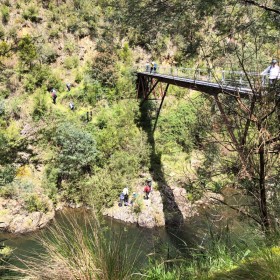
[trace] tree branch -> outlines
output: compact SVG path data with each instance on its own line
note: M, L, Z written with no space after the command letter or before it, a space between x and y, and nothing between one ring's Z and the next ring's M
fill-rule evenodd
M255 1L251 0L241 0L243 3L252 5L262 9L266 11L275 13L280 15L280 10L275 9L270 7L265 6L267 5L260 4Z

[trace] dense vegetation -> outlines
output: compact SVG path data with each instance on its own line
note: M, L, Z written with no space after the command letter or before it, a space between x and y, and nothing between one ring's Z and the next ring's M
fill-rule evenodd
M187 190L189 199L196 200L206 191L222 192L227 187L233 187L246 197L246 205L243 200L233 203L223 202L254 222L254 227L259 228L267 234L278 231L279 163L279 101L274 95L280 91L277 86L269 90L262 88L259 77L244 76L262 98L243 99L222 95L215 98L208 95L170 86L154 135L151 133L158 106L155 100L140 107L136 95L135 67L155 59L162 66L206 68L213 72L220 69L261 72L269 63L272 57L279 58L279 0L268 0L265 5L258 1L236 0L195 1L125 0L120 1L102 0L63 0L25 1L1 0L0 47L0 196L6 198L19 198L24 200L29 211L46 211L48 205L41 194L47 195L56 205L61 201L86 204L101 209L112 205L125 185L133 186L143 182L142 177L150 176L157 182L180 186ZM180 279L180 267L169 267L173 272L160 265L148 272L147 279ZM244 264L239 254L237 265L244 266L255 265L268 255L277 261L279 254L277 246L275 250L265 249ZM50 92L54 88L58 95L57 102L53 105ZM206 256L205 266L206 271L212 265ZM74 102L75 110L71 111L68 104ZM71 91L66 88L67 82L71 84Z

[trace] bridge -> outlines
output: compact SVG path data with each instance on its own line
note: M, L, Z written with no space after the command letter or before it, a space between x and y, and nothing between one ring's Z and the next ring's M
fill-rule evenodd
M255 72L233 71L219 70L214 71L209 69L177 68L167 67L157 67L157 69L152 69L147 65L143 67L138 67L137 76L137 97L142 100L141 105L147 100L160 100L160 103L154 127L155 130L157 122L162 106L164 100L166 96L169 86L173 85L194 90L208 94L214 97L217 104L220 110L223 110L217 95L221 93L230 95L236 98L249 98L256 97L259 95L258 91L267 86L269 80L264 77L262 79L259 73Z

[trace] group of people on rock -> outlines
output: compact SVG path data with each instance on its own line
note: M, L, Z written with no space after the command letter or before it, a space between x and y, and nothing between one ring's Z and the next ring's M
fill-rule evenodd
M54 104L56 104L57 95L57 91L53 88L51 91L51 95L53 103ZM70 110L73 111L74 111L75 107L74 103L72 102L74 101L70 101L69 106ZM71 85L70 83L66 83L66 87L68 91L68 93L71 89Z
M138 197L138 193L134 192L133 191L131 199L129 202L129 188L130 187L126 186L120 195L119 200L120 198L119 205L120 207L124 205L125 206L129 206L129 205L133 206L134 203ZM146 183L144 187L144 196L143 198L147 200L149 199L151 191L152 191L152 178L151 180L150 178L146 180Z

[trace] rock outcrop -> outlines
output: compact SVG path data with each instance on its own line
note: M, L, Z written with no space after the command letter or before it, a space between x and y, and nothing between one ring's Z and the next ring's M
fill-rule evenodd
M164 226L165 222L163 210L163 206L161 196L159 191L155 190L150 194L150 199L146 200L139 194L136 202L132 205L124 206L120 207L116 201L115 205L112 208L106 209L103 214L118 220L121 220L128 223L135 223L142 227L150 228Z
M41 212L37 211L33 212L29 212L25 209L23 200L17 199L5 199L0 197L0 230L9 232L14 233L22 233L31 232L39 229L44 227L48 222L54 218L55 212L51 201L48 199L48 210L45 212Z
M217 200L223 200L223 196L210 192L206 192L202 198L196 202L192 202L187 199L187 193L184 188L176 187L165 187L161 191L153 190L149 200L145 200L140 196L136 205L123 206L119 207L117 201L113 207L107 209L102 213L106 216L129 223L135 223L142 227L152 228L155 227L165 226L165 224L177 224L195 216L198 216L201 208L209 207L219 201ZM165 201L162 200L162 196L164 196Z

